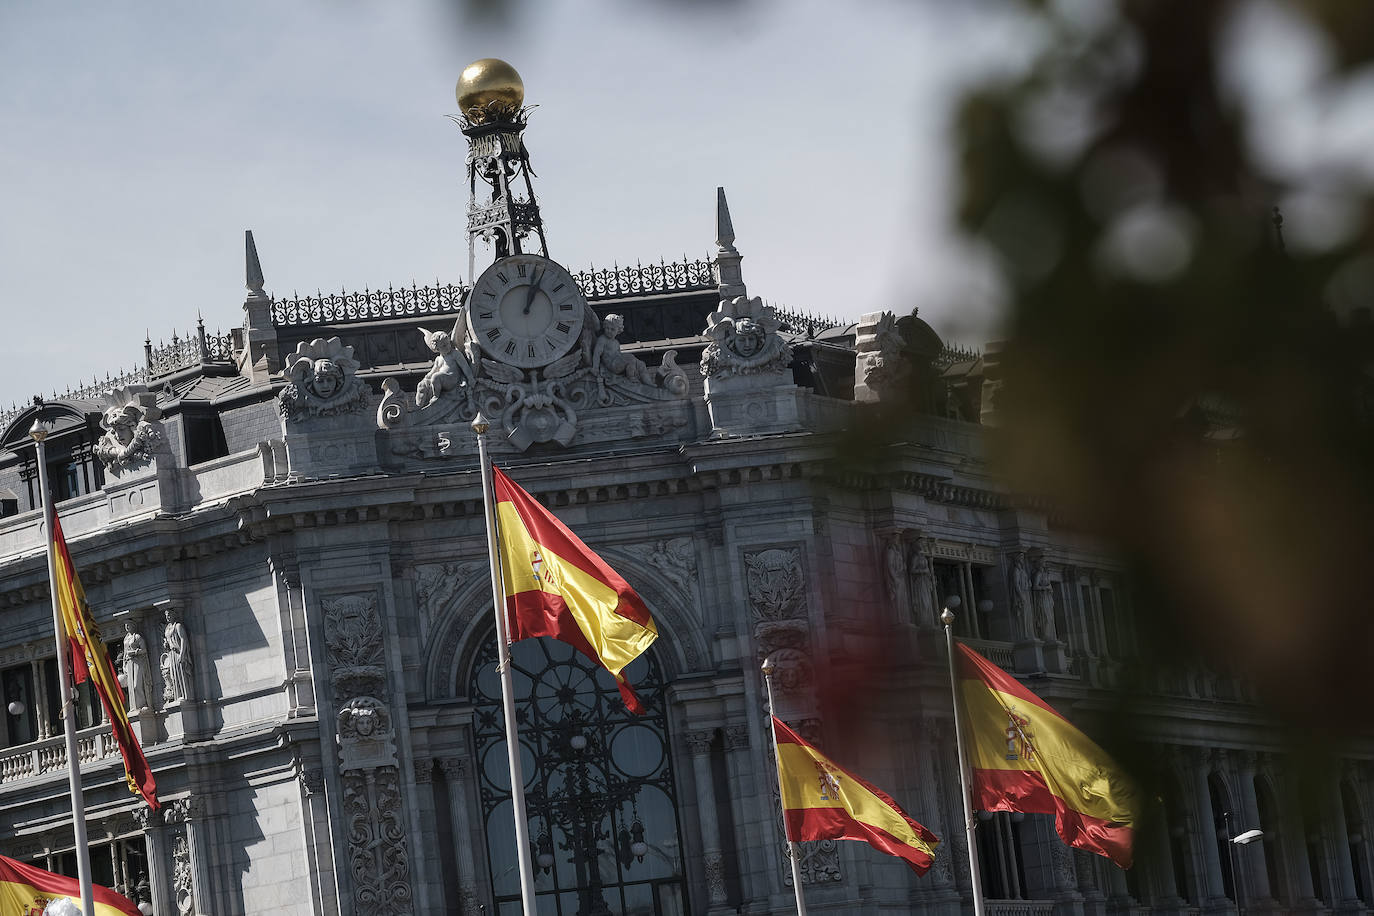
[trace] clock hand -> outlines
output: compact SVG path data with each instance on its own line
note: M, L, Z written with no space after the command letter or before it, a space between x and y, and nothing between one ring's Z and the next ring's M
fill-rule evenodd
M539 288L539 284L541 277L537 274L533 274L530 282L528 286L527 296L522 315L529 315L535 295Z

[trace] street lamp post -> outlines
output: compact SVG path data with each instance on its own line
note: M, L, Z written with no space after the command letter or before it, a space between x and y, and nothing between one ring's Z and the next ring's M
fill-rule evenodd
M1236 896L1237 916L1245 916L1245 904L1244 879L1237 865L1236 845L1242 846L1247 845L1264 836L1263 831L1259 829L1249 829L1238 835L1233 835L1232 830L1231 815L1230 811L1224 811L1223 819L1228 855Z

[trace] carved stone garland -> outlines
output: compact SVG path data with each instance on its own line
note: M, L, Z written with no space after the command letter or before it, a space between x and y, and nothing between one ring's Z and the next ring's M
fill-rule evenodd
M336 702L343 812L346 821L355 912L395 916L413 913L409 863L393 721L385 699L387 694L381 623L374 596L343 596L323 599L326 644Z

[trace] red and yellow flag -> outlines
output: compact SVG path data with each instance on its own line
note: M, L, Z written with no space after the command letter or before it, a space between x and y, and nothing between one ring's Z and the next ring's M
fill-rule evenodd
M849 839L865 841L880 851L906 860L919 876L931 867L939 840L934 833L910 817L885 793L836 764L798 736L780 720L773 716L780 774L782 805L789 840L796 842L829 839Z
M55 874L4 856L0 854L0 914L7 916L41 916L48 903L55 899L69 898L80 908L81 894L78 879ZM125 897L102 886L93 885L94 916L140 916L137 906Z
M568 644L599 663L614 676L626 707L638 714L644 710L621 670L645 651L658 635L647 607L629 584L537 501L493 466L499 548L511 641L546 635Z
M1058 835L1069 845L1106 856L1122 868L1131 867L1133 827L1137 819L1137 792L1131 780L1103 750L1042 700L993 663L965 645L957 645L961 695L970 737L968 748L974 807L980 810L1055 814Z
M76 684L90 679L103 707L124 761L127 782L131 792L141 796L152 809L159 808L154 777L130 724L124 696L98 627L93 619L82 587L71 560L59 520L54 511L53 518L53 539L58 604L70 651L72 679Z

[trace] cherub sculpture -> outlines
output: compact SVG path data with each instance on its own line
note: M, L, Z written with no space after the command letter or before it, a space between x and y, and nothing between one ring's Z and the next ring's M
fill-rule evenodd
M624 317L617 314L608 314L602 325L602 335L598 337L592 350L591 365L594 372L616 375L651 386L657 384L653 374L643 361L632 355L623 353L617 338L624 329Z
M427 345L436 355L433 365L419 383L416 390L416 408L422 408L441 397L446 392L459 390L460 384L466 386L466 392L474 391L475 377L471 362L465 352L466 324L465 313L461 310L452 332L421 330Z

